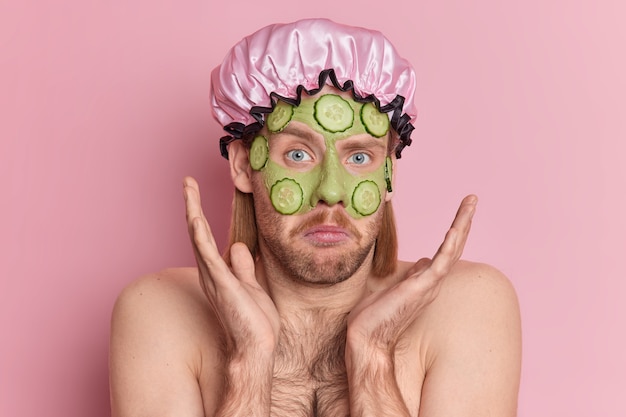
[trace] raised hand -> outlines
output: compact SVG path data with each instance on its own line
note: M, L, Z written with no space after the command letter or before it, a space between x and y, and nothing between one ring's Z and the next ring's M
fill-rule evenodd
M476 196L470 195L463 199L445 239L432 259L424 258L416 262L409 270L405 279L388 289L376 292L363 299L352 311L348 318L348 346L371 349L387 354L391 354L399 338L429 304L436 298L444 278L461 256L470 228L477 200Z
M184 180L184 194L186 205L186 214L189 234L197 262L200 284L211 306L225 333L228 352L231 357L244 356L248 357L273 353L277 343L280 326L280 320L274 303L256 279L254 261L247 247L241 243L235 243L230 249L231 269L226 263L220 254L208 223L202 211L198 184L193 178L187 177Z

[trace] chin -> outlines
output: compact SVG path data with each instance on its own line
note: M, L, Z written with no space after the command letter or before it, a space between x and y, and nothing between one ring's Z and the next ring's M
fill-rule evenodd
M285 273L296 281L303 283L319 285L333 285L345 281L355 274L367 261L372 250L373 244L362 247L344 244L338 245L327 245L322 247L307 245L303 248L297 248L295 244L279 248L273 247L272 243L268 242L268 248L276 262Z

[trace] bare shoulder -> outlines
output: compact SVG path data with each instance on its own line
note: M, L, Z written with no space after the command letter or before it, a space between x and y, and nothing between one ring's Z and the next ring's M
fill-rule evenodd
M519 309L515 290L509 279L499 270L488 264L465 261L459 261L442 283L441 291L434 305L435 309L439 308L449 312L455 321L466 316L470 311L487 313L491 309L503 309L511 312Z
M437 298L425 311L418 321L415 336L424 337L423 350L426 377L423 388L422 409L424 416L454 415L466 413L471 409L473 415L492 415L513 416L516 412L521 362L521 327L518 300L513 285L501 271L487 264L460 261L444 280ZM458 392L458 402L445 401L447 393Z
M117 313L130 312L146 308L161 310L171 308L177 308L179 304L199 308L205 301L199 286L196 268L173 268L145 275L128 284L119 295L114 310L114 318Z
M219 352L218 331L200 287L195 268L177 268L146 275L129 284L119 295L112 312L110 347L110 373L112 412L114 416L204 415L204 410L211 407L202 396L203 386L209 388L218 380L211 373L203 372L208 365L217 363Z
M201 290L195 268L176 268L145 275L132 282L122 290L116 301L113 311L112 320L113 331L118 326L138 326L146 331L165 332L177 334L198 329L209 325L208 304ZM197 341L193 339L180 342L184 343Z
M497 314L503 315L510 320L519 320L519 307L516 292L508 277L496 268L487 264L462 260L457 262L449 274L443 280L439 294L435 300L424 313L421 324L431 324L439 329L448 320L450 325L470 320L480 314L501 313L513 313L511 314ZM406 262L400 262L398 276L402 278L413 264Z
M420 319L423 329L432 339L432 346L437 348L440 356L442 348L453 349L457 346L467 346L468 341L475 340L481 337L497 340L494 336L506 338L508 342L517 342L520 329L520 318L518 300L515 290L509 279L499 270L488 264L464 261L459 261L443 281L439 294Z

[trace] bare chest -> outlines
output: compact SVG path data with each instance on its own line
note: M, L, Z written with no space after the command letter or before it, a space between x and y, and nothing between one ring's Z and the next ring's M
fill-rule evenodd
M330 338L325 338L325 343L319 343L295 344L293 340L280 346L275 363L271 397L272 401L272 417L288 416L293 417L313 417L317 416L332 417L346 417L350 415L349 408L348 385L344 360L345 338L340 334Z
M334 325L328 325L326 331L321 331L321 326L310 326L311 323L298 323L297 327L284 323L281 332L280 342L275 357L274 372L271 390L271 417L350 417L348 381L345 365L345 326L343 322ZM396 382L407 407L413 416L417 416L419 410L421 391L425 376L425 369L421 354L422 346L409 342L399 355L397 352L395 358ZM222 380L212 367L208 367L200 374L206 414L211 416L220 400L214 393L219 391ZM217 361L206 360L205 367Z
M274 377L272 385L272 417L311 417L317 416L332 417L345 417L350 415L348 391L348 381L344 359L345 351L345 325L339 323L329 331L320 331L320 327L314 326L318 331L302 331L303 327L295 328L283 327L274 366Z
M310 343L281 345L275 365L271 397L272 401L272 417L314 417L318 416L329 417L350 417L348 381L345 365L345 332L339 332L332 337L320 338L321 344ZM420 358L419 349L411 349L407 348L395 354L396 372L395 382L411 415L417 416L419 410L422 388L425 376L425 368ZM311 349L311 345L316 345L315 349Z

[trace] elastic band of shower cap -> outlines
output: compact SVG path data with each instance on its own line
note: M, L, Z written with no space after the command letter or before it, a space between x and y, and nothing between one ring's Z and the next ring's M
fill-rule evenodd
M243 39L230 50L220 66L214 69L211 75L211 103L214 116L228 134L220 139L221 155L228 159L228 144L237 139L250 139L263 127L265 115L271 113L278 100L299 106L302 94L315 95L327 84L345 92L350 92L356 102L373 102L380 112L389 114L391 125L400 139L395 149L396 157L400 159L403 148L411 144L412 122L417 114L414 103L415 73L408 61L399 56L394 46L380 32L363 28L339 24L327 19L305 19L293 23L269 25Z

